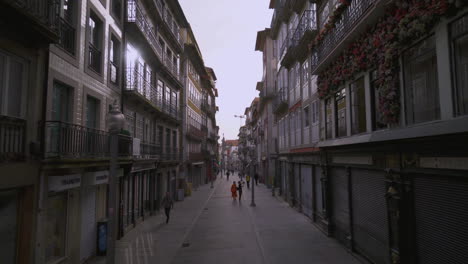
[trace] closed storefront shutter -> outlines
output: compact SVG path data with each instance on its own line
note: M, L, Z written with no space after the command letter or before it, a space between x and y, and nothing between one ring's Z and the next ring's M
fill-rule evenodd
M385 177L383 172L353 169L351 174L352 176L352 197L353 219L353 236L354 248L360 253L365 256L374 263L389 263L388 234L388 224L385 194L386 190L385 185Z
M348 178L346 174L346 170L343 168L332 168L330 172L330 178L331 198L332 202L331 206L332 216L331 216L334 229L334 234L337 239L342 242L346 245L348 245L350 232L349 214L348 183Z
M312 217L312 166L308 165L301 165L301 177L302 205L302 209L305 215Z
M418 263L430 264L443 263L457 264L468 263L468 180L448 177L428 176L416 175L414 178L414 202L416 233L416 244Z
M300 176L301 178L300 171L301 173L300 168L301 165L296 163L295 165L294 163L294 198L296 202L295 205L298 206L301 204L301 196L300 183L301 181Z
M88 187L84 187L82 191L81 230L81 246L80 250L81 254L81 260L83 261L89 258L95 254L96 244L96 189L93 185Z
M315 166L314 169L314 176L314 200L315 204L314 205L316 212L322 213L322 196L323 198L322 191L322 184L321 180L322 176L322 170L320 166Z
M281 183L282 193L286 198L286 189L287 191L286 184L286 179L287 163L285 162L281 162Z

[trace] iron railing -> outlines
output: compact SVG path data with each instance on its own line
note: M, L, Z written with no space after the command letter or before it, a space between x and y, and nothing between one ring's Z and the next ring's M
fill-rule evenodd
M0 161L9 160L23 160L25 157L26 125L26 120L13 117L5 116L0 116Z
M72 55L75 55L75 29L67 20L63 18L59 18L59 24L58 22L59 28L58 32L59 34L59 41L58 45L64 49L66 51Z
M316 49L318 62L317 65L321 63L340 42L353 30L356 25L367 12L378 0L351 0L350 4L336 23L334 28L330 31L318 45L315 49ZM316 69L316 65L311 65L313 66L312 71Z
M91 43L89 43L89 53L88 64L89 68L90 68L97 73L101 74L101 51Z
M140 144L140 156L143 158L149 158L153 159L161 157L162 149L160 144L144 142L142 141Z
M51 158L68 158L75 159L98 158L110 158L110 136L108 132L73 124L57 121L46 121L44 130L45 134L44 141L44 156L46 159ZM131 137L123 135L118 135L118 141L119 157L127 157L132 155L132 141Z
M56 10L58 2L54 0L7 0L7 2L14 7L22 11L32 17L37 21L45 26L54 32L57 32L58 26L57 15Z
M316 10L305 10L300 19L296 29L293 37L294 39L294 45L298 45L299 42L306 32L309 31L317 30Z

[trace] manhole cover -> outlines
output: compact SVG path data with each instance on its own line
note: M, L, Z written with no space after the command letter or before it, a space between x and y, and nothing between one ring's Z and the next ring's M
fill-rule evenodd
M183 242L182 247L189 247L190 245L190 243L184 243Z

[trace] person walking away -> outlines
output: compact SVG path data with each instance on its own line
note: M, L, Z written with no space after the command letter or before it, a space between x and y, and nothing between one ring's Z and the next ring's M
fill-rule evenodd
M248 175L246 177L247 187L249 190L250 186L250 175Z
M229 181L230 172L228 170L226 174L227 176L227 181Z
M170 216L170 211L173 207L173 203L174 204L169 192L166 192L166 194L162 201L162 206L163 206L165 210L166 220L166 224L168 224Z
M258 180L259 176L258 173L255 173L254 177L256 186L258 186Z
M234 181L231 187L231 192L233 200L234 201L235 201L237 197L237 189L236 182Z
M239 194L239 201L241 201L242 193L242 188L243 186L241 181L238 181L238 185L237 190Z

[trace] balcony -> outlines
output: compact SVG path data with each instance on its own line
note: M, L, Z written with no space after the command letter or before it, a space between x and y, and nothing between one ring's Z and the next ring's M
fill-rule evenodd
M205 134L202 130L190 124L189 126L188 124L188 136L192 138L193 139L201 141L204 138Z
M181 120L181 115L180 108L176 105L170 103L169 101L163 100L163 96L161 91L157 90L156 88L146 76L140 72L135 68L130 67L126 69L126 81L125 85L124 90L134 97L137 101L139 103L143 102L149 106L160 115L162 113L161 117L166 119L170 121L176 121L178 124ZM126 98L130 100L130 97Z
M75 28L66 20L62 18L59 18L58 28L59 40L58 45L71 55L75 56Z
M140 152L138 156L139 158L150 159L156 159L161 157L162 151L161 146L160 144L152 143L141 141L140 144Z
M336 25L314 49L317 57L315 65L312 65L312 73L315 74L319 67L321 68L323 64L331 54L333 51L338 50L340 46L344 45L343 41L352 33L360 33L355 31L356 26L375 4L381 0L352 0L350 4L336 23ZM362 32L366 28L369 23L362 23Z
M26 120L13 117L5 116L0 116L0 162L5 161L17 161L24 160L25 156L26 124Z
M108 132L100 130L89 128L83 126L57 121L46 121L44 130L45 134L44 143L44 159L110 159L110 137ZM133 148L132 143L132 138L124 135L118 135L118 152L119 157L131 157Z
M27 30L32 30L33 33L38 33L47 38L54 43L56 40L58 35L59 25L58 17L56 11L58 6L58 2L54 0L7 0L3 2L5 2L12 7L18 12L26 17L26 19L16 17L16 13L7 12L6 16L10 16L14 19L18 19L23 22L27 23ZM39 25L39 28L29 25L30 24L35 25Z
M280 53L281 55L279 61L282 66L289 67L294 61L293 53L294 41L292 32L289 32L284 41L282 47L281 45Z
M277 93L273 103L273 108L275 113L278 114L288 109L288 108L287 87L282 87Z
M300 60L304 59L308 52L308 44L312 41L316 34L318 29L317 27L316 12L315 10L306 10L301 17L298 24L293 36L294 42L296 59Z
M161 158L163 161L170 162L176 162L180 160L180 153L178 149L176 148L172 148L166 147L164 151L162 153Z
M128 0L127 21L130 25L134 25L146 40L150 47L153 52L159 60L163 67L162 68L167 71L168 74L182 86L182 78L180 75L176 64L174 64L170 58L166 56L161 45L157 39L157 33L147 20L140 8L139 3L135 0Z

